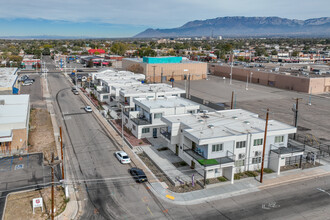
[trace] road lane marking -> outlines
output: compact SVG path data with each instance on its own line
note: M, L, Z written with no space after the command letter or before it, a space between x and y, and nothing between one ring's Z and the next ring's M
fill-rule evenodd
M153 216L153 214L148 206L147 207L147 208L152 216Z
M176 198L170 195L166 195L166 198L173 200Z
M316 189L329 195L330 197L330 193L320 188L316 188Z

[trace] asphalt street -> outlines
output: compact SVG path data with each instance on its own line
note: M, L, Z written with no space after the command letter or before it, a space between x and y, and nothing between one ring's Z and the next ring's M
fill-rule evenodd
M75 181L75 187L79 192L79 198L83 203L81 219L329 219L330 213L330 185L329 187L330 177L325 177L264 190L258 192L221 200L207 202L199 205L185 206L174 205L152 194L145 185L135 183L128 173L129 165L121 165L112 154L119 149L99 124L93 114L83 112L84 104L79 96L75 95L71 92L69 84L64 76L59 73L49 73L48 80L53 101L59 104L55 107L58 123L64 127L65 155L69 171L70 175L69 180ZM46 60L49 66L53 65L51 60Z

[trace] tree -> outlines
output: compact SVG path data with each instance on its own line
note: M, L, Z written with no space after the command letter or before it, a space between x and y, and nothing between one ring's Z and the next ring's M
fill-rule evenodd
M298 57L299 53L298 51L293 51L291 55L294 57Z
M119 42L117 42L113 44L110 49L112 53L113 52L114 54L123 55L124 55L127 49L127 45L123 43Z
M47 47L43 49L42 54L45 55L50 55L50 49Z
M275 50L276 49L272 50L271 54L273 55L277 55L279 53Z

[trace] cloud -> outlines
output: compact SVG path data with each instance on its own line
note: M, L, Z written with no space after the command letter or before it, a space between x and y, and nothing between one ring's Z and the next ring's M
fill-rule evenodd
M330 1L326 0L311 1L307 0L237 0L233 1L215 0L206 0L202 1L198 0L100 0L96 1L84 0L59 0L55 1L45 0L31 0L27 1L19 0L0 0L1 7L0 8L0 18L23 18L36 19L59 20L75 22L92 22L116 24L120 25L123 24L164 28L181 26L188 21L199 19L205 19L226 16L277 16L290 18L305 19L315 17L329 16Z

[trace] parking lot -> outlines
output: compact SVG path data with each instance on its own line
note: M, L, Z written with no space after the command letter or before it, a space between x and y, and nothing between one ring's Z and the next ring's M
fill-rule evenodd
M32 85L28 85L24 86L23 83L20 83L20 94L30 94L30 100L31 108L46 108L45 102L43 102L43 95L41 81L40 82L41 78L40 75L35 73L31 74L20 73L20 77L23 75L28 75L29 77L29 79L34 79L34 81Z
M266 111L267 107L271 110L270 119L274 119L292 125L294 124L294 112L292 111L293 105L296 101L295 98L302 98L299 100L298 133L303 135L308 134L312 134L321 142L325 142L330 140L329 134L330 126L329 122L330 118L329 110L330 108L330 98L326 95L311 95L311 105L307 105L310 99L310 95L308 94L285 90L254 84L246 84L246 82L233 80L231 85L228 79L224 79L220 77L209 75L207 80L203 80L191 81L191 95L193 95L217 103L224 103L229 107L231 103L232 90L235 92L234 105L236 108L240 108L248 110L252 112L258 113L260 117L265 118ZM179 81L174 83L174 85L184 89L185 85L185 81ZM245 89L247 85L248 90Z

